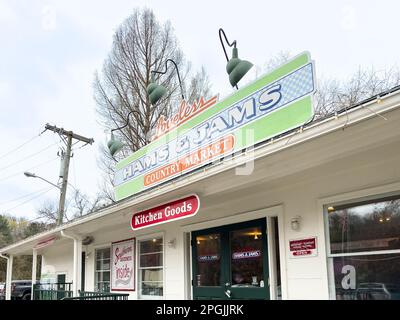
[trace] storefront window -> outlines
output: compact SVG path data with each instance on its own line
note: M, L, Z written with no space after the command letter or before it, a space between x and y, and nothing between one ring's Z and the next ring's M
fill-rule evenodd
M334 280L335 292L335 299L341 299L362 300L381 299L400 300L400 279L398 275L400 270L400 196L377 200L342 206L328 206L327 210L329 227L330 251L329 257Z
M263 276L263 256L262 251L263 237L260 226L256 228L243 229L231 232L231 279L232 287L240 287L242 286L249 287L253 286L258 287L260 286L260 281L264 281Z
M95 290L99 292L110 292L110 248L105 248L103 249L99 249L95 250L96 259L95 264Z
M139 272L140 294L142 296L151 296L158 297L163 296L163 239L161 238L148 239L150 240L139 241Z
M195 240L196 241L197 257L197 273L195 281L198 287L203 286L211 287L214 286L220 286L221 266L221 238L220 234L214 233L216 234L210 234L197 236Z

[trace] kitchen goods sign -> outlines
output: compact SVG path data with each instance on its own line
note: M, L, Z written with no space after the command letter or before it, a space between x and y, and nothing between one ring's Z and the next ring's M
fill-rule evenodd
M317 251L317 241L316 237L309 237L311 238L306 238L294 240L290 240L289 243L290 257L292 258L309 257L317 256L318 252Z
M134 238L112 243L111 248L111 291L135 291L135 239Z
M200 205L200 201L198 195L190 195L190 196L180 199L149 209L139 212L133 215L131 221L131 229L136 230L168 222L172 220L176 220L193 216L198 212Z
M189 172L199 167L246 148L302 125L311 119L314 113L312 99L315 88L315 68L308 52L304 52L273 71L263 76L219 102L215 96L205 102L203 98L191 105L181 103L178 112L169 119L162 118L157 126L154 140L117 164L114 179L116 201L167 181Z

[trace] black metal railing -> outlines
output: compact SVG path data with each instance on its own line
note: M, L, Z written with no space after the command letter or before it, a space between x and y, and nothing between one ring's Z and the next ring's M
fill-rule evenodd
M73 295L72 286L72 282L67 283L38 283L33 285L33 300L60 300L74 296Z
M66 297L62 299L65 300L127 300L129 295L129 294L116 293L102 292L97 292L79 291L79 296L77 297Z
M81 291L79 289L79 296L75 297L73 295L72 286L72 282L67 283L38 283L33 285L33 300L127 300L129 295L130 294L122 293L99 292Z

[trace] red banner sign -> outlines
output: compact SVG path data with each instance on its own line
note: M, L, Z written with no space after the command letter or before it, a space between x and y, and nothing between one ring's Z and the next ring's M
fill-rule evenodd
M317 256L317 248L316 237L312 237L314 238L308 238L295 240L291 240L289 241L290 253L291 257L313 256Z
M192 195L185 198L177 200L161 205L160 206L137 213L132 216L131 225L132 230L136 230L155 225L167 222L172 220L176 220L193 216L198 212L200 205L200 201L197 195Z
M55 235L54 237L51 237L40 241L32 248L35 249L39 249L50 245L53 244L56 239Z

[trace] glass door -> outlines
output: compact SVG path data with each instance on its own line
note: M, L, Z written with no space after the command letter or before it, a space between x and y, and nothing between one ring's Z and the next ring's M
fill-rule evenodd
M265 219L261 219L248 222L198 231L192 233L193 273L193 293L194 299L269 299L268 275L267 240Z

